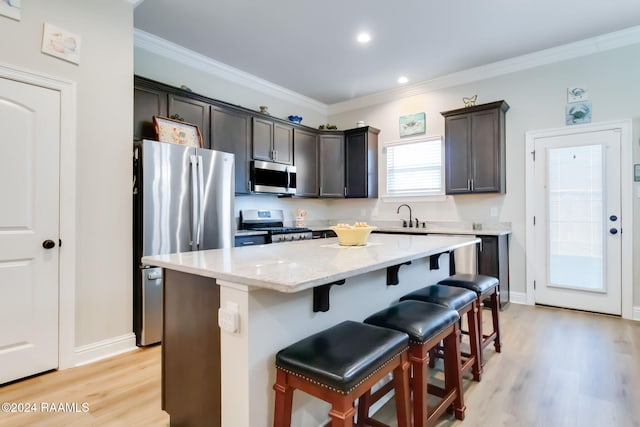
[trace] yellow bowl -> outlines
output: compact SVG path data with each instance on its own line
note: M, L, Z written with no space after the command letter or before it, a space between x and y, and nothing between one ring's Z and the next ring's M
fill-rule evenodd
M360 227L356 227L350 228L333 226L329 228L331 228L337 235L340 245L345 246L359 246L366 245L368 237L372 230L378 228L374 226Z

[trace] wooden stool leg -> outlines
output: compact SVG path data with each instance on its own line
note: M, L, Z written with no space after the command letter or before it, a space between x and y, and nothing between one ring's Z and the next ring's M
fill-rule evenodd
M478 340L480 345L481 363L484 366L483 353L484 345L483 322L482 317L483 319L483 310L484 304L482 298L478 297L476 301L478 310L477 313L477 321L479 336Z
M329 413L331 421L331 427L353 427L353 419L356 411L353 405L354 403L354 397L349 395L345 395L333 401L332 408Z
M291 423L293 393L294 389L287 384L287 373L278 369L277 374L276 382L273 387L275 391L275 402L274 423L274 427L290 427Z
M401 365L394 370L393 378L395 389L395 394L396 412L398 427L411 427L410 395L409 378L409 373L410 365L407 353L404 353L401 357Z
M472 370L473 377L475 381L480 381L482 373L482 357L481 342L480 344L481 337L477 321L478 311L477 301L473 301L471 310L467 311L467 319L469 331L468 330L469 335L470 349L471 354L475 359Z
M460 366L460 344L459 346L460 330L456 322L454 333L449 334L445 339L445 356L444 360L445 366L445 387L446 393L456 388L456 397L453 404L454 413L456 418L460 420L464 419L465 408L463 396L462 381Z
M438 355L438 347L435 347L430 350L429 351L429 368L433 369L435 366Z
M493 329L496 335L494 342L495 351L499 353L501 352L501 340L499 320L499 290L496 286L495 291L491 296L492 306Z
M411 382L413 394L413 423L414 427L426 427L428 420L428 393L429 357L429 352L425 350L424 346L418 345L412 345L410 349L410 358L413 374Z
M364 395L359 398L358 407L358 411L357 424L362 426L366 425L366 421L369 417L369 409L371 405L371 392L369 389Z

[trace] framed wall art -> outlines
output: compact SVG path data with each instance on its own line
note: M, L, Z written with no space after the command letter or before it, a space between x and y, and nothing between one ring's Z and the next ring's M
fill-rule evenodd
M0 15L19 21L20 21L21 17L21 0L0 0Z
M197 125L192 124L171 118L154 115L153 120L154 127L156 132L157 141L167 142L176 144L203 148L203 142L201 133Z
M44 26L41 51L44 53L75 64L79 64L80 60L81 37L77 35L45 22Z
M425 115L424 111L420 113L412 114L399 117L399 134L401 137L426 133Z

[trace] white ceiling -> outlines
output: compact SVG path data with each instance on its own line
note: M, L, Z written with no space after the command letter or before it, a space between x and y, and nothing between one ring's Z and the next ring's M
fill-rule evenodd
M397 79L401 74L409 77L409 84L425 81L475 67L635 26L640 24L640 0L400 0L305 0L145 0L135 8L134 25L139 29L328 105L398 87ZM355 41L357 34L364 29L372 35L372 41L364 46Z

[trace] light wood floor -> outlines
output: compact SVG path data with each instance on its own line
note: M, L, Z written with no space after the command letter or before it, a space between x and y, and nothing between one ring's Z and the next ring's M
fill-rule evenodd
M465 380L466 419L462 422L444 417L438 426L496 427L501 426L534 427L640 427L640 322L625 321L618 318L550 308L511 305L502 313L503 353L495 353L491 347L485 351L486 363L482 383ZM80 409L83 402L88 402L89 411L85 413L42 413L8 414L0 411L0 427L35 426L124 426L167 427L170 419L160 408L160 347L154 347L132 352L86 366L46 374L8 385L0 388L0 402L77 403ZM380 421L394 411L390 403L381 412Z

